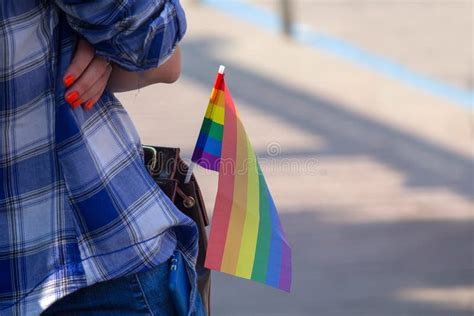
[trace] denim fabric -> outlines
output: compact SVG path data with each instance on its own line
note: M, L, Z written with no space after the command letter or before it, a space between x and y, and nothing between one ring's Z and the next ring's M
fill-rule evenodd
M63 315L72 316L80 315L89 316L126 315L132 316L145 315L177 315L173 303L170 292L168 288L169 266L170 259L154 268L128 275L123 277L96 283L90 286L81 288L74 292L59 299L43 312L40 316L59 316ZM196 298L196 316L206 316L199 293Z

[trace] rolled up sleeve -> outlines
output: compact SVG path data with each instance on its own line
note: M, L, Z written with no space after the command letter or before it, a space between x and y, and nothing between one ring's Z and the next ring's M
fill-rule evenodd
M129 71L140 71L159 66L167 60L176 48L176 44L183 38L187 27L185 14L179 0L99 0L95 1L79 0L56 0L56 4L65 14L69 25L95 47L97 55L106 57Z

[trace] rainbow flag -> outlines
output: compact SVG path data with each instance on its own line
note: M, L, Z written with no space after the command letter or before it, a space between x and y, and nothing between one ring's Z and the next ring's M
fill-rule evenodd
M192 161L205 168L219 172L218 187L205 262L205 267L240 277L253 280L290 292L291 284L291 250L286 238L271 195L252 147L224 79L223 68L217 75L193 155Z

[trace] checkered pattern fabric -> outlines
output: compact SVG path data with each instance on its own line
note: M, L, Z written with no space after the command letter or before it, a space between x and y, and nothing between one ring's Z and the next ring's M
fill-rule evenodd
M65 102L62 78L71 60L79 34L93 44L99 55L105 56L126 69L136 71L158 66L168 58L186 31L185 15L178 0L109 0L91 1L69 0L22 0L18 1L0 1L0 178L0 315L38 315L56 300L82 287L154 267L168 259L177 247L184 253L192 281L191 307L196 296L196 275L193 267L196 261L198 232L194 222L179 211L157 186L144 165L144 156L139 135L126 110L112 94L106 91L89 112L80 107L73 109Z

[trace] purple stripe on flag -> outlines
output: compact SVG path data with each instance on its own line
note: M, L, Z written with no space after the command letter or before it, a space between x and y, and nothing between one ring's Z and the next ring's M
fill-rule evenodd
M282 254L282 236L281 231L279 225L278 215L273 200L267 186L266 190L267 192L267 198L269 206L269 211L271 219L271 235L270 246L266 279L265 283L274 287L279 288L279 280L281 272Z
M292 291L291 290L291 249L285 239L282 245L282 257L281 270L279 284L279 288L288 292Z
M291 249L286 238L280 218L277 215L278 228L282 244L281 247L282 254L281 261L279 285L278 287L283 290L290 292L291 288L291 270L292 266L291 265Z
M203 151L203 149L198 147L196 147L191 160L204 168L215 171L219 171L220 159L220 157L215 156L207 152Z

